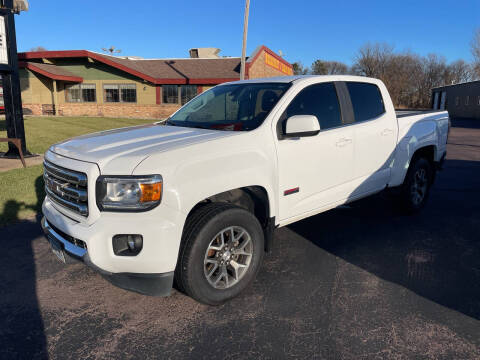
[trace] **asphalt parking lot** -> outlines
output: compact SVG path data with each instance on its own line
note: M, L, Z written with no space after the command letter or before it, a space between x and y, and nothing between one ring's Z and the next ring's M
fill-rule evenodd
M116 288L81 264L64 266L55 259L41 233L38 221L27 221L0 229L0 358L83 358L138 358L251 359L255 358L402 359L480 359L480 123L457 121L451 132L445 169L438 175L428 205L421 214L411 217L399 214L386 196L380 195L311 218L276 231L273 253L266 256L264 265L253 285L239 297L220 307L200 305L177 291L167 298L146 297Z

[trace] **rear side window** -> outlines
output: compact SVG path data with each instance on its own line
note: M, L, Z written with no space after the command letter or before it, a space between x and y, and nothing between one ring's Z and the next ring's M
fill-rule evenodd
M311 85L300 92L289 105L282 117L282 121L294 115L312 115L316 116L319 122L321 130L337 127L342 125L340 108L335 87L333 83L321 83L319 84Z
M380 90L375 84L355 82L347 82L346 84L349 92L354 112L355 122L362 122L379 116L385 112L384 105Z

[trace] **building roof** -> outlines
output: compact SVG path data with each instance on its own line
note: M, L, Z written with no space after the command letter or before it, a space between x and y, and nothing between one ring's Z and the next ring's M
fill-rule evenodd
M224 79L238 79L240 72L240 58L199 58L175 59L135 60L103 55L98 55L104 58L157 79L203 79L207 78Z
M475 81L470 81L461 83L446 85L435 87L431 89L433 90L441 89L445 88L459 86L464 86L472 84L480 83L480 80L473 80Z
M65 69L61 67L50 64L39 63L31 62L19 62L19 67L26 68L30 70L55 80L59 80L77 82L83 82L83 78L79 77Z
M57 58L85 58L103 63L155 84L217 84L222 82L235 81L240 79L240 57L210 58L193 58L171 59L140 59L112 56L107 55L85 50L67 50L65 51L47 51L19 53L19 60L30 60L29 64L39 60L47 59L52 62ZM290 67L291 65L265 46L261 46L256 49L252 55L247 61L246 70L248 75L248 69L251 64L260 54L263 49L281 62Z

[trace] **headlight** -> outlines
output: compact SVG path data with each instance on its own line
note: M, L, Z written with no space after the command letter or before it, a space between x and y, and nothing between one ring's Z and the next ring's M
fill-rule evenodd
M96 192L97 204L100 210L111 211L144 211L149 210L155 207L160 203L162 195L162 189L163 181L161 175L147 175L143 176L100 176L97 181L96 188Z

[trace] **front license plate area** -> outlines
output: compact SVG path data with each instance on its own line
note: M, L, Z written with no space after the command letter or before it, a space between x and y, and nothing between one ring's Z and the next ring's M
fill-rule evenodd
M60 261L63 263L66 263L65 254L65 253L61 245L57 240L50 237L49 236L49 240L52 250L52 251L58 259Z

